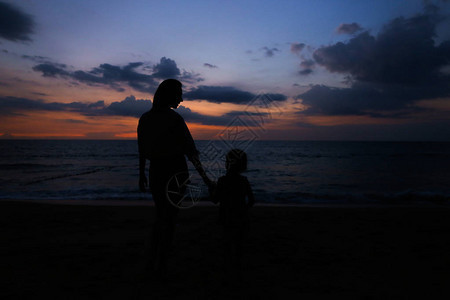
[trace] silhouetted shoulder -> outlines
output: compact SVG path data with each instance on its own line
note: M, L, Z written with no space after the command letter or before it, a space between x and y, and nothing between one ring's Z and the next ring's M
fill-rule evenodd
M184 120L181 115L169 108L164 109L150 110L142 115L139 121L137 132L138 134L139 153L149 159L171 157L179 155L189 155L198 154L194 141Z
M183 117L178 113L174 110L173 109L169 109L169 114L171 114L173 118L175 118L179 120L183 120L184 121Z
M157 118L161 116L172 118L175 119L179 120L183 120L182 116L173 110L169 108L165 108L161 109L152 109L148 111L141 115L140 120L144 121L150 118Z
M248 193L250 186L249 182L246 177L239 174L235 174L231 175L226 175L219 178L217 184L217 201L220 202L226 198L230 198L236 197L238 198L245 197Z
M148 119L150 115L150 111L145 112L144 115L143 113L139 119L138 126L138 127L140 126L142 122Z

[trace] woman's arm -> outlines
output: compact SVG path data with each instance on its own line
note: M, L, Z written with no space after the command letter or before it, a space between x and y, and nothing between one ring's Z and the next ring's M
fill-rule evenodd
M139 185L140 191L145 192L148 185L148 182L145 173L146 162L146 158L140 155L139 158Z
M215 183L209 179L200 161L199 157L199 153L196 148L195 143L189 130L183 118L178 114L176 114L178 121L178 126L180 126L177 131L181 133L182 135L181 147L183 148L183 151L192 163L199 174L211 192L215 188Z
M190 154L192 155L188 155L188 158L192 163L199 174L200 175L207 186L210 187L215 184L208 178L208 177L200 161L198 155Z
M138 143L139 161L139 187L140 191L145 192L148 185L148 182L145 174L146 160L145 156L146 154L144 135L144 129L146 128L144 125L146 117L145 118L146 114L144 114L139 120L137 130Z
M217 185L214 181L210 180L205 171L199 159L198 155L194 154L196 155L188 155L188 159L192 162L197 171L202 178L204 182L207 186L211 201L215 203L217 203L216 195L216 191Z

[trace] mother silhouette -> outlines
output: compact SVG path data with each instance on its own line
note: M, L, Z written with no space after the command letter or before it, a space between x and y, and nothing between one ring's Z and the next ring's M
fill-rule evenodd
M164 276L167 271L167 263L174 233L176 218L179 208L175 205L181 198L185 187L178 185L174 178L176 174L178 182L184 182L188 180L189 176L185 155L191 161L208 187L212 187L213 183L207 176L200 162L195 144L188 128L183 118L174 111L182 101L182 84L176 79L167 79L160 84L155 93L151 110L142 115L137 128L139 153L139 185L141 191L145 191L148 184L155 203L156 219L153 229L148 268L154 269L157 276ZM149 182L145 174L146 161L150 160L149 173ZM171 193L169 198L168 191L176 191L179 195Z

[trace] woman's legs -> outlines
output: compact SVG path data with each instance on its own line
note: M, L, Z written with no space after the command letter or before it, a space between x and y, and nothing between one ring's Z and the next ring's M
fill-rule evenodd
M178 213L178 209L169 203L166 199L165 193L152 193L155 201L156 221L154 225L151 251L151 255L153 258L153 266L158 275L164 276L167 270L167 264L173 241L176 222L176 218Z

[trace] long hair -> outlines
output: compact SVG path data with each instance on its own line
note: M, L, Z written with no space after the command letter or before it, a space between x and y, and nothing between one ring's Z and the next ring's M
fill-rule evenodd
M171 102L169 101L173 101L176 96L177 98L177 91L182 88L182 83L179 81L175 79L167 79L162 82L161 82L156 91L154 95L152 109L154 108L158 108L166 106Z

